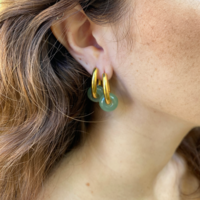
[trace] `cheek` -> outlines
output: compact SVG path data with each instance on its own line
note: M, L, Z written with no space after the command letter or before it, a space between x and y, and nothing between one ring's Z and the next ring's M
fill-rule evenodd
M197 4L191 4L191 6L185 5L183 0L182 4L176 0L167 0L154 0L150 1L145 1L145 3L138 7L136 11L135 18L136 23L135 26L135 31L137 31L138 39L138 48L145 48L149 51L151 51L155 54L161 59L165 59L167 57L175 60L179 59L181 62L183 58L186 61L191 58L192 59L199 57L200 49L199 47L200 43L200 1L199 4L199 11L193 6ZM196 0L190 0L191 2L194 1Z
M198 11L197 7L192 4L186 6L185 0L182 0L182 3L176 0L151 0L137 4L134 17L136 22L134 25L134 31L137 36L137 41L132 52L132 57L131 62L134 62L133 72L135 81L136 86L140 92L140 98L148 104L151 103L155 108L184 119L195 123L200 122L200 40L200 6Z

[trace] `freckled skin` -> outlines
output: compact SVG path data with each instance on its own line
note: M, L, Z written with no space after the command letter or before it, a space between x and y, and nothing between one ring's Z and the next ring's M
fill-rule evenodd
M97 63L101 69L106 68L112 78L109 82L111 90L119 99L119 107L112 113L104 113L97 104L97 111L94 120L107 122L104 127L101 123L95 123L90 131L91 137L86 144L73 158L78 167L75 170L73 165L75 180L72 184L65 178L69 188L76 192L83 199L99 199L100 195L115 197L106 199L153 199L164 200L179 200L179 192L178 183L186 169L186 165L179 164L178 155L170 159L185 134L191 127L200 125L200 0L129 0L131 11L130 21L127 17L117 31L122 32L126 29L123 25L130 25L129 34L132 39L132 48L130 52L124 40L115 41L115 34L110 26L95 26L93 33L104 49L102 63ZM184 176L185 188L191 186L191 193L196 189L196 185L192 185L194 181L188 181L189 176ZM80 166L78 155L84 158L84 164ZM113 67L113 78L111 72ZM90 65L94 64L88 61Z
M90 183L86 183L87 186L90 186Z
M131 52L127 52L127 46L121 46L118 53L114 56L113 50L116 44L114 43L108 47L112 53L111 57L115 67L114 70L116 75L127 77L125 80L128 87L127 90L130 97L142 102L146 105L158 110L177 117L192 123L197 127L200 123L200 1L196 0L137 0L132 2L131 26L130 31L132 32L133 46Z

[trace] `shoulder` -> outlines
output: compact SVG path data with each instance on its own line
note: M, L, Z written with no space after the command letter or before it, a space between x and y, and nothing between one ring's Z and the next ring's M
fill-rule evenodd
M172 158L158 175L155 186L155 191L157 199L163 199L164 195L166 199L181 200L189 200L190 198L194 198L194 200L200 200L200 192L194 193L195 191L198 187L198 180L190 171L186 161L180 154L176 153L175 153ZM189 195L188 194L191 194L193 193L195 194L187 196ZM183 195L183 194L187 194L187 195Z
M196 200L200 200L200 190L198 190L199 185L199 181L197 177L192 173L184 157L180 154L175 154L174 158L174 162L176 166L176 170L178 175L178 183L180 194L180 199L183 200L188 200L192 198L192 199Z

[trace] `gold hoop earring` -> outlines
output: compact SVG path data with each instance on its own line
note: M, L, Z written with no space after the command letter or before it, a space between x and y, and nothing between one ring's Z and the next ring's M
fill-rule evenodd
M97 85L101 85L101 81L97 79L99 78L97 78L98 76L98 72L99 72L98 68L96 68L93 70L93 74L91 82L92 92L93 99L94 97L96 100L97 96Z
M105 72L103 75L103 90L106 103L106 104L110 104L111 103L110 94L110 87L109 82L107 76L107 75Z
M101 85L102 84L101 80L98 80L98 72L99 72L98 68L95 68L93 71L93 73L91 83L91 87L88 89L87 94L88 98L92 101L95 102L99 102L100 97L103 95L103 89Z
M103 75L103 95L100 97L99 102L100 107L105 111L108 112L112 111L116 109L118 105L118 98L112 93L110 93L110 87L109 82L108 80L107 75L105 72Z

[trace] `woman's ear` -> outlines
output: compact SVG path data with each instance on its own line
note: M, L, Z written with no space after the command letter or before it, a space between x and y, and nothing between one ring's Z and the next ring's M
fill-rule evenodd
M98 25L92 22L87 16L80 5L77 5L74 9L67 13L64 13L64 15L61 19L57 20L52 24L51 29L54 35L57 39L69 52L91 75L96 66L99 70L98 79L102 80L102 76L104 72L106 72L109 80L112 76L112 72L113 73L106 48L105 42L102 35L104 27Z

